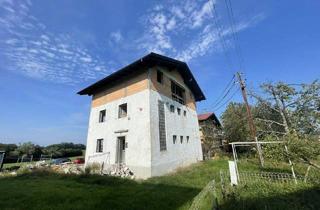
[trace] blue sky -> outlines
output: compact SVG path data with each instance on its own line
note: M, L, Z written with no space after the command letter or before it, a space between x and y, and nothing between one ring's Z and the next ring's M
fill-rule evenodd
M90 105L90 98L76 95L77 91L113 72L123 66L152 51L183 60L188 63L208 100L197 105L199 110L215 111L218 115L223 111L224 106L217 110L212 106L236 70L241 70L245 74L249 88L253 88L265 81L310 82L320 76L320 26L320 2L316 0L304 1L281 1L275 0L261 1L245 0L239 1L231 0L235 20L234 29L237 33L237 43L234 42L224 0L148 1L121 0L113 1L92 1L76 0L34 1L0 0L0 142L11 143L30 141L43 145L65 141L85 143ZM235 52L236 44L240 46L244 63L243 68L240 69L239 60ZM213 3L216 8L218 16L212 14ZM233 100L241 100L240 95L236 94Z

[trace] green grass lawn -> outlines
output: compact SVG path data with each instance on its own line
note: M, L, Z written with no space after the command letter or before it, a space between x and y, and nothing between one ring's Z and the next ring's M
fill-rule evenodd
M217 180L217 184L216 188L219 195L220 209L234 209L234 207L241 209L278 209L263 205L258 205L258 201L267 203L270 202L277 207L276 204L283 209L284 204L289 201L292 202L302 203L314 201L312 205L320 200L320 196L319 189L314 186L290 186L289 189L281 190L284 186L260 186L254 185L237 187L231 190L226 198L222 199L220 194L219 171L228 169L228 165L226 160L210 160L212 161L202 162L180 170L176 173L165 176L152 178L142 181L137 181L112 177L100 176L86 176L62 175L43 173L26 174L15 177L0 178L0 209L87 209L189 209L193 199L202 189L207 183L213 179ZM256 166L254 162L244 161L240 166L250 170L260 170ZM207 196L203 206L209 206L212 201ZM294 208L286 208L291 210ZM256 206L260 208L253 208Z

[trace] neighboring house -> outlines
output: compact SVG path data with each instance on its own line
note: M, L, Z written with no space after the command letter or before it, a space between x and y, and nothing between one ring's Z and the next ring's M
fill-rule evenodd
M151 53L142 58L82 90L78 94L92 96L92 101L87 141L86 158L86 164L97 162L106 165L125 165L131 169L137 178L146 178L165 174L183 166L202 160L202 153L196 109L196 102L206 99L186 63L160 55Z
M222 132L221 127L221 123L213 112L209 112L211 113L198 114L199 127L200 125L199 133L201 141L202 149L204 157L204 159L207 159L211 158L214 153L220 150L223 142L221 136Z

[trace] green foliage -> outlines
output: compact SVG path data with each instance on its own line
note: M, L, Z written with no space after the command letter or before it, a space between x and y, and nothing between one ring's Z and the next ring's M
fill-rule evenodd
M36 145L31 142L28 142L17 145L15 144L1 144L0 142L0 151L6 151L6 156L5 163L13 163L17 162L18 158L24 155L30 156L33 155L33 160L38 160L41 156L42 154L47 155L51 155L52 153L54 158L65 157L69 157L82 156L83 154L83 150L85 150L85 145L81 144L67 143L63 143L50 145L46 147L42 147L38 145Z
M309 85L303 85L301 90L298 91L299 99L296 101L294 113L295 116L293 120L294 128L298 133L303 134L320 135L320 82L317 80Z
M222 121L224 134L227 140L230 142L246 141L246 140L250 139L250 134L247 120L246 109L244 104L240 103L235 103L233 102L228 105L227 109L223 112L222 117Z
M283 136L280 140L284 142L281 144L274 144L265 146L264 150L264 154L266 158L282 161L288 161L289 159L295 163L299 162L302 163L313 166L319 169L314 161L315 160L320 157L320 144L318 140L309 139L305 138L302 138L295 134L290 134L285 136ZM267 140L273 140L275 139L269 136ZM287 147L288 151L285 150L285 144Z
M6 151L4 152L9 153L17 149L18 146L15 144L4 144L0 143L0 151Z
M50 145L44 148L43 152L47 155L52 155L54 158L63 157L82 156L82 152L85 148L85 146L81 144L67 143L59 143L61 144L56 144Z
M26 143L19 144L19 145L15 151L17 154L21 156L22 155L32 155L35 151L35 145L31 142L24 142Z

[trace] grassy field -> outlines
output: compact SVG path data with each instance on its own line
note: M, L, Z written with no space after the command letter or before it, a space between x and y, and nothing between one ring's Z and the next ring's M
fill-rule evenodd
M219 169L227 170L228 165L226 160L214 160L195 164L170 175L160 177L156 177L142 181L136 181L111 177L91 176L83 176L62 175L43 173L26 174L15 177L0 178L0 188L1 192L0 201L0 208L3 209L118 209L189 209L193 199L202 189L207 183L213 179L219 181ZM229 190L227 197L222 200L218 182L216 187L219 197L220 209L259 209L299 209L294 207L304 207L307 209L320 209L319 203L320 197L319 186L304 185L294 186L283 186L275 185L261 186L256 184L243 186ZM240 166L249 170L259 170L254 161L244 161ZM212 201L208 196L204 202L203 209L207 209ZM286 204L290 204L290 208L286 208Z

